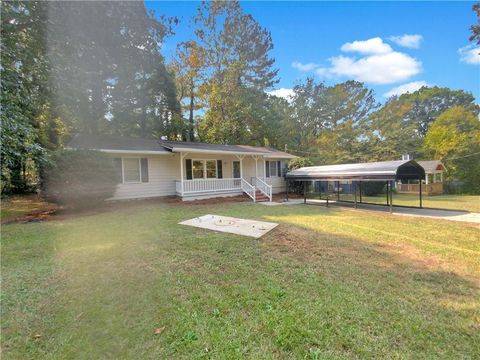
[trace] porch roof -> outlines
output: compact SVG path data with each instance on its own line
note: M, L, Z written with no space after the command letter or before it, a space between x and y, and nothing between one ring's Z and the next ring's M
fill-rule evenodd
M416 162L412 160L399 160L397 161L389 161L365 163L347 164L332 165L322 166L304 167L287 173L285 178L293 180L360 180L364 181L395 180L410 180L423 178L426 175L424 169Z
M180 152L201 153L241 155L253 155L262 156L266 158L275 158L288 159L297 158L294 155L271 148L267 147L258 147L246 145L211 144L196 142L187 142L140 138L124 137L105 135L98 135L76 134L66 147L76 149L85 149L98 150L113 153L134 153L157 154L169 154L172 152Z

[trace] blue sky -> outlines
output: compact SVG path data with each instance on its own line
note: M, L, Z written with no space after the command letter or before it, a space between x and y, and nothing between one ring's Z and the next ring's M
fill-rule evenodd
M280 83L274 87L282 90L277 93L285 96L297 82L310 76L330 84L352 79L363 81L368 87L373 88L379 101L385 101L388 95L414 90L423 84L442 86L470 91L480 103L480 57L469 39L470 34L469 27L478 20L471 9L474 2L241 2L243 9L252 15L260 24L271 32L274 44L273 56L279 69ZM176 43L192 38L192 30L188 25L198 6L198 2L147 2L147 7L154 10L157 15L177 16L181 21L174 36L169 37L162 48L168 62L175 50Z

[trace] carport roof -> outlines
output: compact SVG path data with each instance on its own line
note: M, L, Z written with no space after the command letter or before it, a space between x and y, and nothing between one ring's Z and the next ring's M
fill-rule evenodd
M395 161L390 161L363 163L344 164L334 165L305 167L294 170L286 174L286 178L292 180L361 180L365 181L396 180L410 180L423 178L426 175L424 169L416 162L412 160L397 160Z

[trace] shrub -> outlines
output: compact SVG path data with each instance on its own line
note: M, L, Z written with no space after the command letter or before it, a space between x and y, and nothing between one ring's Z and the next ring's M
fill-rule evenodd
M75 207L84 207L100 203L113 196L116 186L119 182L118 173L114 166L113 159L107 155L98 151L84 150L63 150L53 154L50 160L42 170L42 193L46 199L64 205Z
M362 188L362 194L368 196L373 196L387 192L386 191L386 186L385 182L381 181L382 182L376 181L368 181L366 182L362 182L361 186Z

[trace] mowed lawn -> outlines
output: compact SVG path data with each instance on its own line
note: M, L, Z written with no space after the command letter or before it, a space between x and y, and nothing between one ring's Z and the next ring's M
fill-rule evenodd
M473 359L480 357L480 229L472 225L431 219L409 218L350 209L302 205L268 207L248 202L216 205L166 204L158 202L131 202L109 211L54 217L47 222L2 225L2 359L178 359L212 358L217 359L292 359L410 358ZM260 240L177 225L179 221L208 213L278 222L280 226Z

